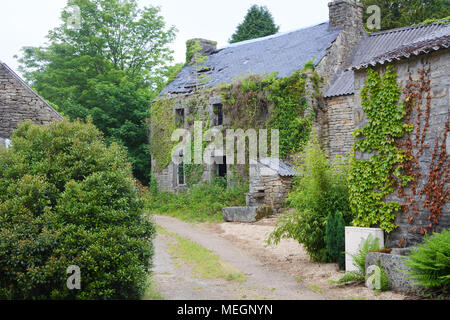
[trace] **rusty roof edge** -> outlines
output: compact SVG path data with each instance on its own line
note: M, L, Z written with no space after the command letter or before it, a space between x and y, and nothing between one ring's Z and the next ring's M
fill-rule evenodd
M381 64L389 63L395 60L400 61L398 60L407 59L413 56L418 56L422 54L426 54L432 51L437 51L443 49L448 49L450 46L450 35L446 35L441 37L429 40L421 41L399 47L393 50L378 56L370 60L360 64L351 66L350 68L346 69L347 71L354 70L359 70L367 68L371 66L375 66Z

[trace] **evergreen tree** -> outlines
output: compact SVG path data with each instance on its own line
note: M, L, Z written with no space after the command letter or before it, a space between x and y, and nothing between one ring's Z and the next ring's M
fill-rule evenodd
M360 0L364 7L364 20L366 22L369 16L366 9L372 5L376 5L380 7L381 11L381 29L384 30L408 26L421 23L427 20L431 20L447 18L450 16L450 9L449 0Z
M340 268L343 269L345 266L345 222L342 214L338 212L339 213L332 213L327 217L326 232L326 245L328 253L330 257L333 261L338 263Z
M276 26L272 15L269 11L266 6L261 6L253 5L248 11L243 23L239 24L236 31L232 36L228 43L234 43L243 41L267 36L275 34L279 31L279 26Z

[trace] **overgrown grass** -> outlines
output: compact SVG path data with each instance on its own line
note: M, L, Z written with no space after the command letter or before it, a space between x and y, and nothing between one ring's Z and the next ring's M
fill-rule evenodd
M150 284L146 292L146 293L142 299L143 300L164 300L164 298L159 291L158 287L152 279L150 276L149 282Z
M175 258L191 267L195 276L206 279L216 279L221 278L229 281L244 282L247 280L244 274L234 267L221 259L215 254L196 243L172 233L160 227L158 227L157 231L170 237L174 240L169 246L168 251Z
M228 186L219 179L214 182L206 185L198 185L194 186L188 191L178 193L160 192L153 195L150 200L148 206L151 213L175 217L185 221L194 222L218 222L223 221L222 214L223 207L241 206L245 206L245 193L248 192L248 185Z

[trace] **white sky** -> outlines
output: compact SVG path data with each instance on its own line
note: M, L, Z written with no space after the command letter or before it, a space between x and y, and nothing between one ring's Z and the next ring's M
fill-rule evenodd
M177 62L185 62L185 41L194 38L202 38L217 41L219 47L226 46L231 35L235 32L237 25L241 23L250 6L254 4L267 6L273 15L276 24L280 26L280 32L285 32L321 23L328 20L328 3L332 0L177 0L138 0L141 6L153 5L161 7L161 13L168 25L175 25L178 30L177 37L171 47L175 52L174 57ZM12 57L16 54L20 56L20 49L25 46L39 46L45 43L48 31L59 25L61 11L65 6L68 0L0 0L0 60L6 63L17 72L18 62Z

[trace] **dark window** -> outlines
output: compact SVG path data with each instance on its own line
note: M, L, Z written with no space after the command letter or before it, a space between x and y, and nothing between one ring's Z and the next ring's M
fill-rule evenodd
M185 117L184 109L176 109L176 113L175 117L176 125L178 128L182 128L184 127Z
M182 164L178 165L178 185L185 185L185 172L184 163L180 163Z
M218 126L222 125L223 123L223 108L222 104L216 104L215 106L214 104L215 121L215 125Z
M223 157L223 159L222 164L217 164L217 176L220 177L227 177L227 170L226 157Z

